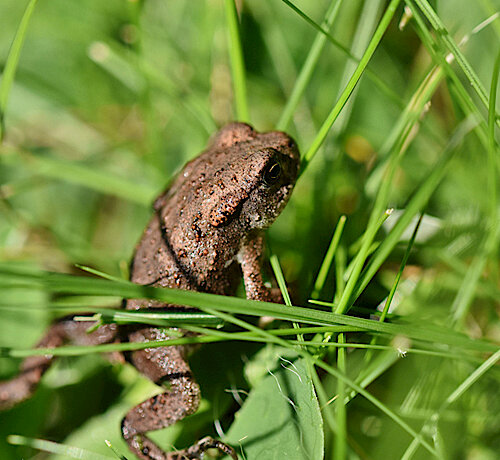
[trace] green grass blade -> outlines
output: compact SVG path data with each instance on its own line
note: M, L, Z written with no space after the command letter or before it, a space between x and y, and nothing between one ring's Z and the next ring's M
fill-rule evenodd
M296 109L311 78L327 39L327 36L321 31L319 31L311 47L298 76L292 91L288 99L282 114L276 126L278 130L287 130ZM329 31L337 15L343 0L332 0L325 16L322 26L324 30ZM302 16L302 12L287 0L283 0L287 5L296 11Z
M289 7L320 33L331 43L352 61L359 64L362 61L346 47L337 40L328 32L327 28L323 27L314 21L301 10L288 0L281 0ZM402 107L405 105L403 99L395 92L374 72L367 67L365 70L367 76L378 88L398 105Z
M231 332L191 325L187 321L171 325L169 321L159 322L146 318L138 324L145 324L163 327L175 326L199 334L205 334L192 337L178 337L183 334L171 329L171 339L146 342L129 342L94 345L67 345L54 348L44 348L22 349L7 347L0 347L0 357L24 358L30 356L37 356L49 354L55 356L80 356L92 354L130 351L169 346L178 346L229 341L242 341L260 343L275 343L269 339L250 332ZM348 348L372 351L374 350L388 352L396 358L400 358L411 354L457 360L461 361L480 362L480 358L462 353L448 352L442 352L419 348L410 348L400 349L393 345L384 345L347 342L340 342L310 341L287 339L289 345L297 345L320 348L328 347L333 348ZM302 333L314 333L325 332L342 334L348 332L360 332L362 329L347 327L332 326L328 327L317 327L301 328L299 332L296 328L265 330L269 334L277 337L294 335L298 336ZM356 381L367 385L387 369L384 364L382 372L379 363L361 374ZM348 395L346 402L352 397ZM218 322L224 322L220 318Z
M449 45L443 44L443 40L435 39L428 30L424 21L420 14L420 10L415 5L411 5L412 15L417 24L417 32L434 61L439 62L446 75L451 81L453 90L458 97L457 100L460 104L465 114L473 113L481 119L482 113L476 105L450 64L455 57L458 62L463 64L462 69L466 68L470 70L469 81L473 85L471 78L479 83L480 91L484 94L484 98L480 98L483 104L488 108L488 101L485 95L484 89L475 74L458 47L453 41L447 32L449 38L453 43L452 47L455 51L448 55ZM460 44L465 44L472 33L476 33L491 23L487 20L476 27L462 39ZM404 0L411 4L413 0ZM461 57L460 61L457 57L457 53ZM498 117L496 121L498 125Z
M405 109L395 124L381 150L381 157L389 156L388 165L381 165L380 167L385 169L384 173L380 175L379 183L377 184L378 190L376 197L375 202L370 218L367 231L376 224L378 217L388 205L388 200L393 181L394 176L403 156L410 144L412 136L426 105L431 99L443 78L443 71L438 67L433 67L418 86Z
M385 220L390 216L392 210L387 210L378 221L374 225L370 225L364 235L361 248L356 256L352 267L352 271L338 303L335 309L335 313L340 314L344 314L350 306L349 303L349 299L351 298L368 255L371 246L376 234Z
M435 455L436 451L423 437L412 428L400 417L384 404L356 383L346 377L331 366L319 360L315 360L314 364L323 369L335 377L344 380L346 384L364 397L384 413L415 439L419 443L428 450L431 454Z
M440 69L450 81L449 87L450 91L463 113L467 116L475 116L479 122L475 128L474 132L486 151L488 148L488 136L487 127L483 115L454 71L446 58L446 54L443 50L437 51L440 47L427 29L424 19L421 16L419 11L416 7L412 12L412 16L417 26L416 31L419 37L434 61L439 63ZM468 35L479 32L490 23L491 17L474 28ZM492 24L496 24L497 21L493 21Z
M423 218L424 214L422 213L416 225L407 247L394 282L388 295L382 312L379 318L379 321L384 322L386 318L390 308L393 299L401 278L404 269L406 265L408 260L419 228ZM368 352L365 357L365 362L370 361L372 353ZM369 343L373 345L376 344L377 338L373 337Z
M117 449L113 446L109 440L105 440L105 443L107 447L111 450L118 459L123 460L127 460L127 458L123 455L119 453Z
M26 37L29 22L37 2L37 0L30 0L26 8L17 30L6 61L0 85L0 141L1 143L5 135L5 115L10 92L15 76L21 52L22 47Z
M229 36L229 47L231 68L236 108L236 116L238 121L246 122L250 122L247 98L245 70L243 55L238 24L238 15L236 7L235 0L225 0L225 4L226 18Z
M311 298L317 299L324 285L334 257L336 253L340 240L345 225L346 219L344 215L340 217L334 232L332 239L322 263L315 282Z
M463 326L467 313L474 298L475 292L485 266L490 256L495 253L498 245L498 239L500 235L500 224L497 209L498 204L497 181L497 170L495 166L495 158L498 148L495 139L495 108L498 80L500 68L500 51L495 62L491 84L489 108L488 121L489 146L488 151L488 192L490 207L489 225L482 249L471 264L456 296L452 305L453 319L459 326Z
M50 441L39 439L35 439L17 435L10 435L7 439L8 443L15 445L27 446L49 453L62 455L69 458L74 458L84 460L109 460L115 458L91 452L87 450Z
M292 304L284 276L277 256L273 254L270 259L271 266L273 270L286 306L292 306ZM294 321L293 326L296 330L300 329L300 325ZM304 341L303 333L297 336L299 341L302 342ZM311 366L308 366L309 371Z
M335 433L334 454L334 460L343 460L346 458L347 446L347 410L345 398L346 389L344 380L338 379L337 384L337 394L338 396L335 405L336 425L337 429ZM342 347L338 349L337 358L337 367L339 371L345 375L347 372L346 353L346 349ZM337 341L340 346L346 344L345 335L342 333L338 335Z
M338 249L335 260L335 271L336 289L334 297L334 303L337 305L341 297L345 288L345 283L344 278L346 271L346 262L347 256L345 247L341 245Z
M500 349L497 352L493 354L480 366L465 379L447 398L439 410L442 411L448 406L455 402L459 398L475 383L491 368L500 360Z
M347 85L327 118L321 127L316 137L305 154L302 162L301 173L305 170L307 166L319 149L326 138L331 127L337 118L353 91L375 51L383 36L401 0L391 0L367 48Z
M274 273L284 301L286 306L292 306L292 303L289 294L285 279L277 256L274 253L270 258L270 262Z
M397 274L386 301L382 312L379 319L380 321L384 321L389 311L393 298L398 286L404 269L410 256L411 250L414 244L417 233L423 218L424 214L422 213L419 218L409 242L401 263Z
M443 42L456 59L458 64L464 73L485 107L488 108L489 104L485 89L471 66L451 36L446 27L431 6L426 0L413 0L424 14L436 32L438 39L442 39ZM411 0L406 0L406 3L414 10Z
M427 342L435 342L477 351L496 351L496 347L488 342L473 339L452 330L441 327L434 327L426 322L420 325L397 323L385 323L308 308L284 305L266 302L254 301L233 297L216 295L207 293L137 285L127 281L121 282L45 272L32 273L13 268L4 269L0 265L0 287L23 287L57 293L112 296L118 296L126 298L147 298L156 299L168 304L185 305L198 308L206 312L210 309L237 314L246 314L254 316L270 316L280 319L322 326L343 325L391 335L405 335L410 338ZM97 310L90 308L90 312Z
M384 261L398 242L403 232L417 213L422 210L428 200L443 178L459 144L463 139L476 125L476 121L466 120L458 127L440 158L429 174L423 182L418 188L406 207L404 212L389 234L380 245L376 251L361 275L354 297L357 298L373 277Z

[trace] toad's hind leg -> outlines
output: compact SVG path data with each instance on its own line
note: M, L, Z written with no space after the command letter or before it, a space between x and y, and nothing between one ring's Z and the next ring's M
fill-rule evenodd
M204 438L192 446L184 450L166 453L145 435L149 432L165 428L173 424L196 411L200 401L200 389L193 377L185 358L185 348L180 346L171 346L135 351L129 354L129 359L136 368L155 383L160 385L169 383L170 387L168 391L150 398L130 410L122 421L122 434L132 452L141 459L148 460L174 460L201 459L202 453L211 448L215 448L237 460L236 454L233 449L221 442L209 437ZM143 341L158 338L163 335L159 330L147 328L129 335L132 341Z
M76 322L66 318L58 321L51 326L45 336L41 339L36 348L55 348L60 346L67 342L84 345L94 345L111 342L116 338L116 325L107 325L99 327L96 331L89 334L86 331L95 324L95 321L88 321ZM54 355L40 355L27 357L22 363L19 375L10 380L6 381L0 382L0 410L5 410L30 397L34 392L39 382L43 375L49 368L54 358Z

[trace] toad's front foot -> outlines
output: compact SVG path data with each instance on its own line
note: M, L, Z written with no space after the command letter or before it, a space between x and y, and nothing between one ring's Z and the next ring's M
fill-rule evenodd
M185 450L170 454L172 460L197 460L201 459L203 455L207 450L212 449L218 449L220 452L230 456L233 460L237 460L237 455L233 448L221 442L210 437L205 437L192 446Z

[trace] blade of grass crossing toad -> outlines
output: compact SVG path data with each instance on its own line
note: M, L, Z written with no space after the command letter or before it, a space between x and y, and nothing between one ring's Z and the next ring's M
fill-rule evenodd
M121 282L62 274L16 270L0 269L0 281L5 286L25 286L57 293L111 296L118 296L124 298L147 298L156 299L166 303L196 307L207 313L209 308L237 314L244 314L256 316L271 316L289 321L296 321L323 326L338 325L361 328L370 331L393 335L402 334L414 339L447 344L469 350L482 351L496 350L495 346L485 341L470 338L453 330L441 327L430 327L427 323L415 324L392 324L332 313L315 309L277 304L267 302L246 300L240 298L197 292L138 285L125 281Z
M9 435L7 441L11 444L16 445L27 446L46 452L54 454L62 455L68 458L74 458L84 460L109 460L115 458L96 453L80 448L57 443L50 441L25 437L17 435Z
M336 253L345 224L346 220L346 216L344 215L340 217L334 232L332 239L322 263L315 282L311 298L317 299L324 285L334 257Z
M452 305L453 319L460 327L463 325L476 291L480 279L489 257L495 253L498 246L498 240L500 229L498 214L497 209L498 204L497 181L497 169L495 166L495 157L498 147L495 141L495 106L500 65L500 52L498 52L493 71L490 94L488 121L488 132L489 136L488 149L488 173L487 182L488 188L490 220L483 246L470 266L457 294Z
M171 338L161 341L116 343L87 346L70 345L54 348L16 349L8 347L0 347L0 357L25 358L31 356L51 355L56 356L79 356L92 354L141 350L147 348L210 343L230 341L243 341L259 343L275 343L268 338L256 335L251 332L227 332L214 329L194 326L186 324L181 324L182 329L204 335L199 335L192 337ZM326 347L376 350L387 353L396 358L409 354L439 357L463 361L464 359L473 362L477 362L481 360L473 356L460 353L434 351L425 349L413 348L405 349L404 354L397 352L393 345L374 345L359 343L345 343L318 341L307 341L307 345L321 349ZM357 378L356 383L360 384L364 382L368 385L371 381L380 375L380 362L371 368L366 374ZM300 331L288 329L284 330L276 329L267 331L269 335L278 336L298 335ZM343 327L332 327L330 333L356 332L355 328ZM300 332L309 333L324 332L327 328L304 328ZM289 345L303 345L303 341L287 339ZM140 324L149 324L156 325L155 321L147 320ZM171 331L172 337L181 334L175 331ZM164 322L160 327L168 327ZM347 396L346 401L351 397Z
M283 131L287 130L296 109L310 80L325 44L327 39L326 35L319 31L311 47L298 76L292 91L288 99L282 114L277 124L276 128ZM332 0L325 16L322 26L326 31L329 31L337 15L343 0ZM298 10L289 2L285 0L285 3L296 11Z
M2 142L5 135L5 116L8 99L15 76L19 60L22 47L26 37L29 22L37 2L37 0L30 0L26 8L11 45L2 76L2 79L0 85L0 142Z
M346 87L318 132L318 134L305 154L303 159L300 174L304 171L323 143L327 136L331 127L337 118L358 82L382 38L401 0L391 0L367 48Z
M245 70L241 43L240 38L238 22L238 15L236 7L235 0L225 0L225 7L226 17L229 39L229 46L231 70L234 92L236 108L236 116L238 121L249 122L249 116L247 96Z

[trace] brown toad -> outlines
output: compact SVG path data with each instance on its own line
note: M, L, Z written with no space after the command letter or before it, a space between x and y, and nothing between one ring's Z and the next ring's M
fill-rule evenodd
M203 153L188 163L154 204L155 211L136 249L131 268L131 280L137 284L171 287L233 296L242 272L247 298L271 301L273 296L264 284L261 272L261 258L263 250L262 230L270 225L280 213L287 202L296 181L299 165L299 154L295 142L283 132L259 133L247 124L233 123L220 130ZM131 451L142 459L197 459L209 448L215 447L237 459L233 448L211 438L204 438L185 450L167 454L147 437L146 433L169 426L198 410L200 391L186 360L186 349L182 345L129 352L126 357L138 370L158 385L169 384L168 390L145 401L129 411L122 423L122 433ZM9 407L31 395L42 375L53 359L49 356L37 356L24 360L20 376L0 384L0 409ZM117 334L116 325L103 326L90 334L84 334L90 323L64 320L55 323L37 346L54 347L67 342L94 344L114 341ZM168 331L156 327L140 326L127 332L126 341L139 342L168 338ZM177 307L153 301L133 299L125 302L126 309Z

